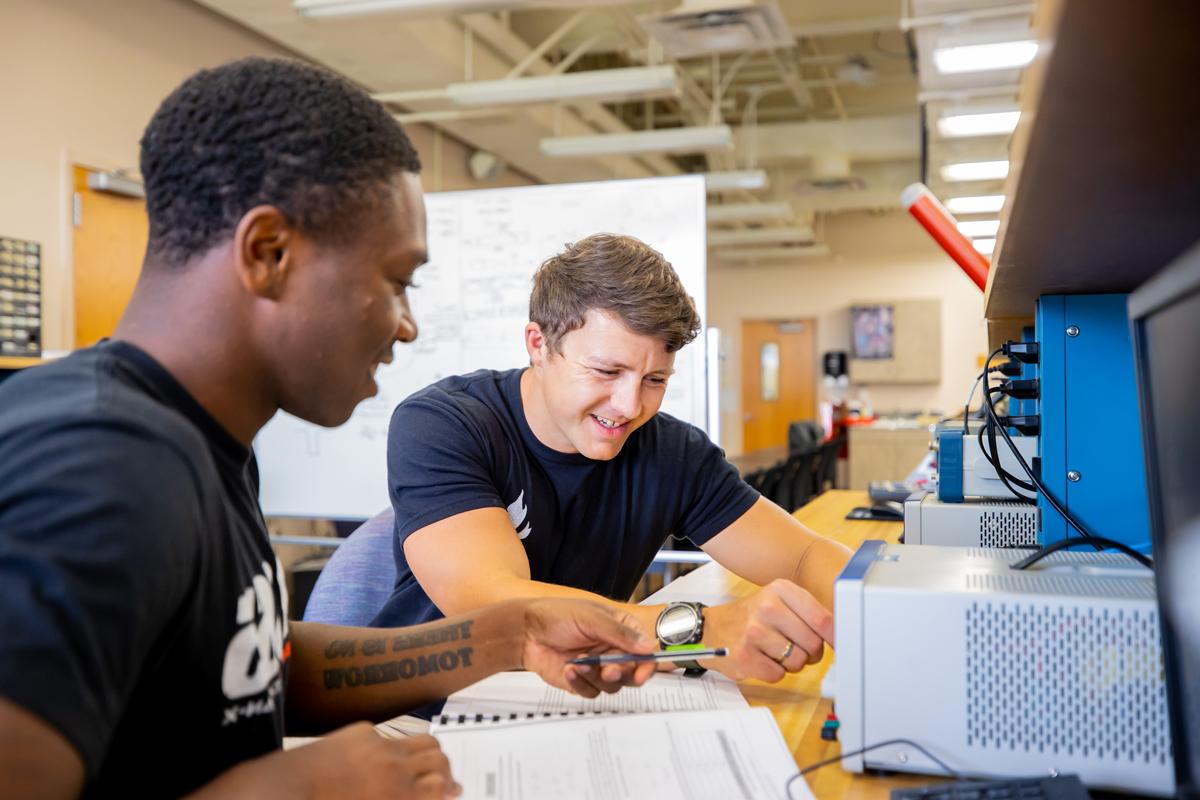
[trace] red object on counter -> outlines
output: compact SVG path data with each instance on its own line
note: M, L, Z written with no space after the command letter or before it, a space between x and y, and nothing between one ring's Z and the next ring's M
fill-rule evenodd
M924 183L913 183L901 193L902 205L908 210L937 242L954 260L981 291L985 289L990 262L983 254L976 250L971 241L958 230L956 220Z

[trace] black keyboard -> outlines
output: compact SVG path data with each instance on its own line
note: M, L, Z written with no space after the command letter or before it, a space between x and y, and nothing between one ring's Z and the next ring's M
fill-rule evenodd
M1088 800L1090 796L1076 775L1063 775L1056 777L986 781L965 781L932 785L922 787L891 790L891 800Z

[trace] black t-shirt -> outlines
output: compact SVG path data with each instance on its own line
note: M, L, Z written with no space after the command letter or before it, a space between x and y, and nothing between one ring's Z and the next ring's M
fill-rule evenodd
M521 369L503 372L485 370L443 380L405 399L394 411L389 431L388 456L389 493L396 518L397 587L373 624L392 626L424 622L442 616L409 570L402 543L415 531L450 516L485 507L505 508L527 555L533 580L575 587L626 601L668 535L702 544L740 518L759 498L702 430L661 412L632 433L617 457L607 462L555 451L540 442L528 426L520 396Z
M0 385L0 695L42 718L75 745L86 767L86 796L176 796L198 787L236 763L277 749L282 742L288 640L285 590L257 502L257 469L249 450L232 438L164 368L143 351L123 342L105 342L48 365L27 370Z

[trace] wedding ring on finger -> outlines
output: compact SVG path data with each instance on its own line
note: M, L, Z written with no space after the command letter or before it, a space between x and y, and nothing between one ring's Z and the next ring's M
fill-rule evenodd
M792 653L795 646L794 641L788 640L787 644L783 652L776 660L778 663L783 664Z

